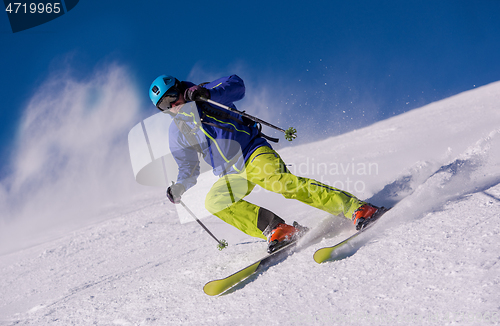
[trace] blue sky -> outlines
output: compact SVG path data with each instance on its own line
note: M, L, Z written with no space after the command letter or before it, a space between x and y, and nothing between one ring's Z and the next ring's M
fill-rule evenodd
M58 19L16 34L11 32L6 13L0 15L1 63L0 147L2 176L8 159L13 149L20 117L32 95L55 71L68 70L73 77L83 79L112 63L126 66L131 80L123 80L144 93L140 101L141 110L146 117L157 112L148 99L148 87L153 79L164 72L185 80L189 76L219 76L237 73L247 82L247 94L264 90L273 103L280 103L279 107L269 108L282 111L279 123L284 127L299 125L299 141L309 141L348 131L475 87L481 86L500 79L500 1L492 0L466 1L310 1L306 2L274 1L188 1L119 1L81 0L75 8ZM252 114L252 107L239 107ZM120 107L110 108L119 114ZM197 84L206 80L191 80Z

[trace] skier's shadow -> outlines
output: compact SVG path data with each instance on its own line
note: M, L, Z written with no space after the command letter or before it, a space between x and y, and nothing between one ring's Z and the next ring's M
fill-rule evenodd
M411 175L407 175L401 177L393 182L384 186L385 187L371 197L365 200L367 202L375 205L381 207L392 207L402 200L406 197L413 193L414 189L413 176Z

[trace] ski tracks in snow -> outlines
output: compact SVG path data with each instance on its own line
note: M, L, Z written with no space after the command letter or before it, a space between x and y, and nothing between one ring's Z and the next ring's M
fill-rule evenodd
M401 223L421 218L426 214L435 211L448 202L473 193L482 192L493 186L500 183L500 129L495 129L487 136L479 140L458 157L448 159L449 163L425 162L418 162L400 177L372 197L368 201L378 205L388 207L396 205L379 224L387 223L387 220L396 220Z

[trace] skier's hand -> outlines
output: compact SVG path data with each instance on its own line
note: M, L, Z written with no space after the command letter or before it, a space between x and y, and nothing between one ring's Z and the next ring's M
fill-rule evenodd
M205 98L206 99L210 99L210 91L207 89L203 87L199 86L193 86L185 90L184 97L186 101L199 101L201 97Z
M173 203L176 204L180 203L181 197L184 192L185 192L185 188L182 184L178 183L167 188L166 195L169 200Z

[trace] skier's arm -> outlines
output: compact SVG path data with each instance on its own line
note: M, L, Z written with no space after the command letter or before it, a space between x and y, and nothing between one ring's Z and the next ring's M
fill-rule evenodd
M174 159L175 159L179 167L179 171L177 179L177 183L179 183L183 185L186 191L197 183L197 179L200 174L200 163L198 158L197 153L194 149L190 148L186 148L183 154L178 156L174 155Z
M182 184L186 191L197 183L197 179L200 174L200 164L197 151L187 143L182 135L176 127L171 126L169 133L170 149L175 160L178 166L178 171L177 184Z
M210 99L217 102L227 105L231 106L233 102L240 100L244 97L245 93L245 86L243 80L239 76L235 75L220 78L204 86L205 88L209 89L210 93Z

